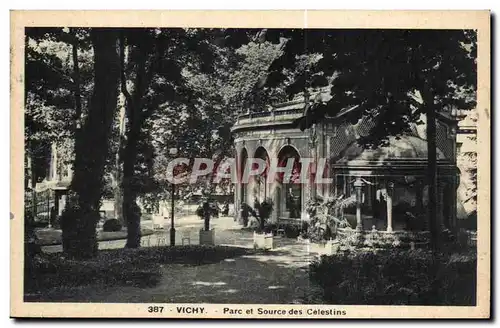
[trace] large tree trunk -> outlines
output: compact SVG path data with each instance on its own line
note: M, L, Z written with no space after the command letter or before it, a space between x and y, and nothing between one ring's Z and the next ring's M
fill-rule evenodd
M139 135L138 129L132 126L128 134L127 143L125 151L123 170L123 212L127 226L127 239L126 248L136 248L140 247L141 232L140 225L141 212L137 204L137 187L134 177L135 167L137 156L137 146Z
M81 132L75 140L75 154L74 173L71 188L71 193L62 219L63 241L63 249L70 257L79 258L89 258L95 256L97 252L96 225L99 218L99 212L103 181L104 168L109 149L109 141L112 124L117 105L118 89L118 84L120 73L120 65L117 46L118 34L117 30L106 28L96 28L91 30L91 36L94 49L94 89L87 118Z
M129 128L126 133L127 141L124 152L123 163L123 180L122 184L123 192L123 212L127 227L127 248L136 248L140 247L141 232L140 225L141 214L139 206L137 204L138 188L135 176L135 167L137 160L139 139L142 125L144 121L144 117L142 111L143 98L151 80L151 68L147 72L146 65L148 52L144 44L140 43L137 47L136 59L137 69L135 79L133 94L129 93L125 74L125 35L122 33L120 40L121 89L126 99L126 109Z
M426 107L426 133L428 152L428 168L427 173L428 195L428 219L431 238L431 246L433 257L433 261L430 266L430 272L433 277L437 277L440 269L439 257L440 243L440 225L437 208L437 194L438 190L437 186L438 176L436 141L436 110L433 93L427 90L424 94L424 104ZM431 290L428 296L428 302L431 303L440 297L439 294L440 288L438 279L433 279L431 286Z

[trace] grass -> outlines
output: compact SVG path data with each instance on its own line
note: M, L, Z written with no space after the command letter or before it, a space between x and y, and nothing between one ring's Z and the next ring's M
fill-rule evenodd
M195 266L219 262L224 259L249 254L249 250L241 248L217 246L197 246L152 247L135 249L116 249L99 251L98 257L88 260L70 260L65 258L60 254L39 254L25 261L25 294L40 294L51 290L87 286L95 288L102 286L108 287L115 286L124 286L153 287L159 283L162 275L160 267L164 264L175 264Z

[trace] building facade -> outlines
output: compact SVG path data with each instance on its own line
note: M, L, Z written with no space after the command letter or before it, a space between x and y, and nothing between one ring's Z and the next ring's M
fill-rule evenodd
M427 231L429 227L425 213L428 199L427 173L427 143L425 139L425 125L415 125L410 133L399 138L390 137L388 145L372 150L360 148L355 141L360 136L367 134L373 126L369 120L362 120L355 124L349 123L346 118L347 114L357 108L348 109L304 131L294 127L292 122L303 115L304 100L297 100L278 105L269 111L241 115L233 127L238 172L242 170L250 158L260 158L270 162L275 158L279 164L290 158L294 158L294 169L291 179L268 181L265 173L244 183L239 178L235 191L235 209L245 202L250 206L269 197L275 203L270 221L291 220L307 220L306 204L310 199L323 198L352 199L352 205L344 209L342 215L349 223L350 227L358 230L399 231ZM457 223L457 190L459 183L459 174L456 161L456 144L457 120L447 113L439 113L437 121L438 194L439 198L437 219L443 229L455 230ZM313 165L310 170L310 179L305 184L294 180L294 175L298 175L301 170L300 158L326 159L326 165L317 172ZM332 179L330 183L317 183L316 174Z

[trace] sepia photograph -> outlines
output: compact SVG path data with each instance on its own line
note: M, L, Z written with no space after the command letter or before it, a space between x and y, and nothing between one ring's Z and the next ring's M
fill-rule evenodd
M95 308L82 316L94 317L110 304L134 304L133 317L320 318L358 317L355 308L368 310L370 306L391 306L392 317L488 317L490 280L489 153L489 33L489 12L467 12L478 26L429 28L425 26L309 26L187 26L127 26L64 22L17 24L14 35L18 37L13 78L18 123L16 175L17 214L12 223L12 264L18 271L12 312L24 316L74 316L81 303ZM399 312L398 308L436 309L436 313ZM28 306L39 306L31 313Z

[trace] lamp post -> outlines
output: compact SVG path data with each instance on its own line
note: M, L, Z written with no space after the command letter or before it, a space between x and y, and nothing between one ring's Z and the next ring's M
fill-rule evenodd
M173 180L172 179L171 188L172 186L171 203L171 218L170 239L170 244L171 246L175 246L175 236L174 219L175 199L174 200L175 194L175 184ZM176 156L178 152L177 148L174 147L169 149L169 153L172 157ZM172 175L174 174L172 171Z
M392 182L388 182L387 185L387 197L386 201L387 211L387 232L393 232L392 211L393 201L394 183Z

